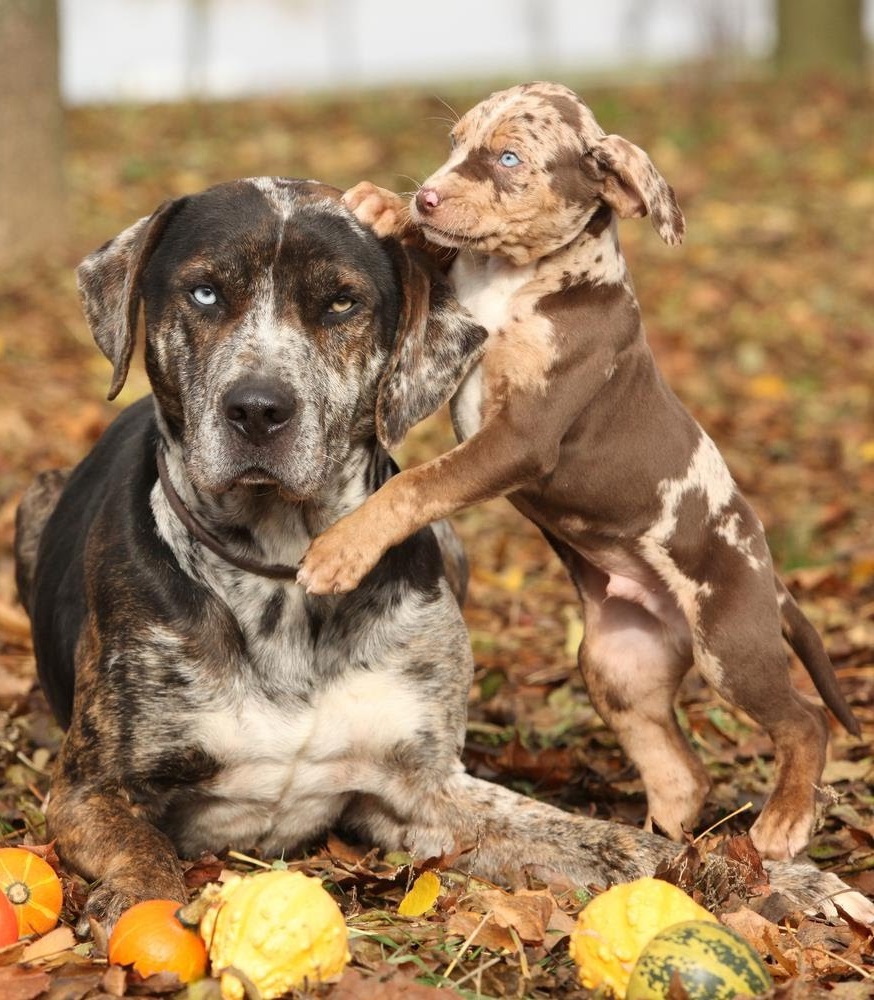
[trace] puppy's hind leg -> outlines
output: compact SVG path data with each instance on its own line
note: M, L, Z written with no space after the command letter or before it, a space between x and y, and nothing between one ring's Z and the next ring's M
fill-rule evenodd
M700 611L700 637L694 657L703 675L726 699L746 712L767 731L775 745L775 788L751 830L752 840L764 858L790 859L804 850L814 829L816 795L825 762L827 729L824 710L798 694L791 686L775 593L770 575L744 576L704 601Z
M639 770L647 795L647 830L656 826L673 839L681 839L684 831L693 830L711 786L706 769L690 747L680 727L673 707L677 690L691 663L691 653L686 635L670 629L641 606L620 598L608 597L602 583L598 588L590 580L583 594L585 617L585 636L579 652L579 662L592 704L619 740L625 752Z

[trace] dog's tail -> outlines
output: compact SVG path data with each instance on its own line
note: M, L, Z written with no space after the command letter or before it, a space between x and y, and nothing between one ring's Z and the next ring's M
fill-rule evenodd
M32 590L39 544L45 525L55 508L72 469L51 469L38 474L23 496L16 513L14 545L16 582L19 599L30 615L31 610Z
M803 663L823 701L847 730L854 736L861 736L860 727L838 684L834 668L817 631L804 614L782 581L775 576L778 598L780 604L783 636Z

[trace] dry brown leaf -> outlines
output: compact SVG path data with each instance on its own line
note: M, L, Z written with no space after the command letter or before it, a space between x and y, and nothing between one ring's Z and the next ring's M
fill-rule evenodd
M798 948L782 946L779 927L747 906L735 912L722 914L719 919L724 925L742 935L762 957L770 956L777 965L779 970L770 970L775 974L786 979L798 974Z
M366 976L355 969L348 969L330 993L333 1000L459 1000L459 996L454 990L442 988L439 989L414 982L409 976L400 972L395 968L382 966L386 970L382 975Z
M491 912L495 923L502 927L512 927L523 941L540 944L544 939L547 927L553 912L557 906L555 899L548 890L521 890L512 894L496 889L476 892L470 896L471 904L478 907L484 912Z
M0 967L0 996L5 1000L32 1000L47 990L51 984L51 979L44 970L27 968L19 965Z
M451 915L447 923L447 934L460 936L466 941L476 932L469 945L483 947L489 950L516 953L518 949L513 937L504 925L499 925L491 914L484 920L484 914L466 910L461 910Z
M56 928L38 939L27 945L22 955L21 961L30 963L43 962L50 959L56 960L74 948L77 943L75 936L70 928L62 926ZM65 962L68 957L64 957Z

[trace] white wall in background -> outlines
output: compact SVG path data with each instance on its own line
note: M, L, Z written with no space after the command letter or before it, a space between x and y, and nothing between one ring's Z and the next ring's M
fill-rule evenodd
M531 76L651 66L707 55L717 49L756 56L770 52L774 37L772 0L431 0L425 3L414 0L61 0L61 77L65 98L72 103L130 100L170 100L188 96L229 97L282 92L371 86L399 82L422 83L505 74L520 80ZM874 29L874 0L866 0L867 28Z

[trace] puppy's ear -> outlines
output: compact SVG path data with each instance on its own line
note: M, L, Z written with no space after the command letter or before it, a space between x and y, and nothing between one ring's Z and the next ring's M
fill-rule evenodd
M618 135L603 135L584 157L584 165L603 182L602 197L621 218L638 218L650 213L653 226L667 244L676 245L681 242L685 233L685 222L672 188L657 171L649 157L642 149Z
M125 382L134 348L140 301L140 281L142 273L168 222L182 204L183 199L165 202L152 215L141 219L85 258L77 269L77 281L84 312L97 345L113 365L113 379L108 394L110 400L117 396Z
M458 303L450 291L447 281L421 252L400 245L393 240L385 242L392 248L400 275L404 299L392 351L379 385L376 406L376 432L380 443L388 450L397 445L412 426L435 411L450 398L471 366L483 353L487 332Z

